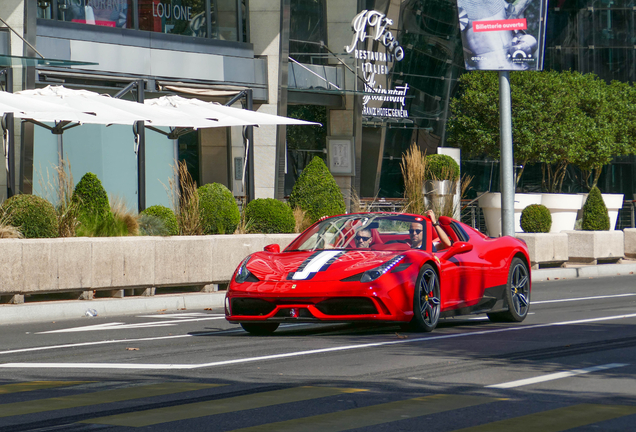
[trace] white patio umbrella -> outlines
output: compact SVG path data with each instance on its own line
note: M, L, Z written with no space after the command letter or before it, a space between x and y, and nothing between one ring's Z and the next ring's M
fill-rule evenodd
M144 103L148 105L164 107L179 112L194 116L204 116L207 118L216 118L218 121L218 126L248 126L271 125L321 125L318 123L312 122L274 115L224 106L217 103L207 102L197 99L184 98L175 95L151 99L147 99Z
M79 111L75 109L62 107L58 104L30 98L23 95L0 91L0 111L4 114L9 113L13 113L15 118L33 118L43 122L52 122L64 120L69 121L84 122L88 122L94 117L91 113Z

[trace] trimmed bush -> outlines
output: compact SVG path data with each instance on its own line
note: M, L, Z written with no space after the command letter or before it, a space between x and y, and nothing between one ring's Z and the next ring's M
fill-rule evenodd
M291 208L286 204L275 199L268 198L266 199L256 199L248 203L246 207L246 220L248 221L249 231L256 233L293 233L294 231L296 222Z
M228 188L221 184L217 183L210 183L202 186L198 188L199 202L199 209L203 234L232 234L236 229L240 221L240 212L238 206L232 193Z
M524 232L531 233L548 233L550 230L552 222L551 215L547 207L541 204L532 204L524 208L521 214L520 224Z
M583 207L582 230L589 231L608 231L610 228L610 222L607 208L603 200L600 190L595 185L591 190Z
M434 154L426 156L426 178L433 180L459 180L460 168L456 161L451 156L440 154Z
M45 199L34 195L20 194L7 199L0 208L0 216L7 224L18 228L25 238L53 238L58 236L58 221L56 211L52 204Z
M106 217L111 213L108 196L99 179L94 173L87 172L76 186L72 196L71 201L79 206L79 220L86 219L96 218L100 219Z
M305 168L294 185L289 199L289 203L292 209L298 207L305 211L312 223L316 221L323 216L331 216L345 213L346 208L343 196L332 175L323 161L320 157L315 156L312 160Z
M147 229L152 226L156 228L157 224L147 221L145 225L141 223L141 217L140 220L140 229L147 235L178 235L179 231L177 219L174 213L170 208L160 205L155 205L143 210L140 214L140 216L146 216L158 218L163 226L162 234L155 233L151 234L147 231L157 231L154 229Z

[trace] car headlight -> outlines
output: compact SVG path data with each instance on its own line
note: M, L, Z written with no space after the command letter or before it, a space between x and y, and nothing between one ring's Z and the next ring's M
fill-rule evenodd
M381 276L389 271L401 261L404 257L402 254L381 265L373 269L364 272L359 282L369 282L373 281L377 279Z
M241 264L238 269L235 278L235 283L243 283L247 281L258 281L258 279L250 273L246 266L251 257L247 257Z

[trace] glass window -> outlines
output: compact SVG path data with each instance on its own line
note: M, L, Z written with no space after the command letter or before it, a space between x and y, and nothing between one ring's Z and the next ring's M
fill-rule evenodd
M58 20L109 27L126 28L133 28L132 18L133 4L132 0L57 0L57 16Z
M207 37L207 29L205 9L205 0L139 0L139 29L149 31L199 37Z
M222 40L227 40L234 41L238 40L237 25L237 4L236 0L216 0L215 3L218 9L218 38Z

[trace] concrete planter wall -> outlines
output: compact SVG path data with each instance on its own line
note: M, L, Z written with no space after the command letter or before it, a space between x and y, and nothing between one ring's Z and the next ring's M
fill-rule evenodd
M517 237L524 240L528 247L532 268L537 269L544 265L561 265L567 261L569 257L568 252L568 235L565 233L518 233Z
M623 231L566 231L568 238L568 261L572 263L591 264L596 264L599 262L616 262L623 258L625 253L624 238Z
M172 286L210 285L228 282L241 260L249 254L263 249L264 245L276 243L284 249L298 234L250 234L240 235L157 237L71 238L41 239L0 239L0 295L135 288L146 288Z
M624 241L625 255L626 257L636 259L636 228L627 228L623 230L624 234Z

